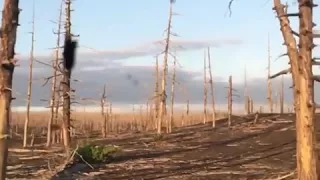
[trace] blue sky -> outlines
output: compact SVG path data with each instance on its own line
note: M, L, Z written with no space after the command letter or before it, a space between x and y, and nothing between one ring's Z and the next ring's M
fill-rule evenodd
M221 1L211 0L177 0L173 10L181 16L175 16L173 22L173 31L181 35L176 39L187 40L211 40L228 38L243 40L241 45L230 45L212 49L213 74L225 78L230 75L234 75L234 79L242 81L243 69L246 63L249 77L266 77L267 53L267 36L270 32L272 57L274 58L285 51L281 45L283 41L279 29L279 24L272 9L273 1L261 0L257 1L247 0L235 0L232 9L233 13L230 18L227 13L228 0ZM99 0L76 0L73 6L75 10L72 15L73 25L73 32L80 35L79 44L101 50L119 50L137 46L147 42L163 39L163 32L167 25L169 0L119 0L115 1ZM36 54L49 54L52 50L47 49L54 47L56 42L56 37L52 34L52 30L56 29L56 25L48 21L58 19L60 0L36 0ZM17 53L28 55L30 46L30 35L26 34L31 30L32 5L31 0L20 0L20 6L23 10L20 15L20 24L17 45ZM198 50L178 53L180 62L185 70L202 71L203 50ZM131 58L124 61L130 65L148 65L154 63L153 57L149 56ZM272 64L274 72L287 67L285 59Z

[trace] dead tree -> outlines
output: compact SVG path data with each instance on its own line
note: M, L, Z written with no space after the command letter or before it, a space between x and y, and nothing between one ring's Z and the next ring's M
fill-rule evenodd
M156 58L155 76L155 84L154 105L154 116L155 120L158 120L159 118L159 105L160 101L159 88L159 68L158 55ZM157 128L157 121L156 123L155 122Z
M233 90L232 81L232 76L229 76L229 81L228 96L228 127L231 127L232 115L232 107L233 97L233 93L232 88Z
M107 120L108 112L107 114L105 110L106 98L106 85L104 85L102 94L100 102L101 110L101 114L103 119L102 128L102 132L101 130L103 138L106 138L107 134Z
M153 119L152 118L150 111L149 113L150 109L149 101L147 101L146 104L146 116L145 125L145 129L143 130L147 131L148 129L149 124L149 120Z
M15 52L16 37L17 33L17 28L19 25L19 15L20 11L19 6L19 0L4 0L4 4L2 14L1 39L1 44L2 48L0 62L1 62L0 75L0 91L1 89L0 98L0 172L0 180L6 180L6 171L8 152L9 122L10 112L11 107L12 95L12 88L13 74L16 62L14 58Z
M66 21L65 28L66 32L65 37L65 42L63 55L64 57L63 81L64 82L61 82L63 89L63 141L64 147L66 148L66 152L69 156L71 138L70 137L70 127L71 115L70 117L71 111L71 90L70 85L71 71L73 67L75 59L75 56L76 42L72 40L71 27L71 0L67 0L65 1L66 5Z
M313 39L320 36L313 33L313 28L315 25L313 22L313 7L317 6L313 2L313 0L299 0L298 13L287 13L285 5L281 4L281 0L274 0L274 9L276 12L280 23L282 35L284 39L287 50L286 55L289 55L290 64L290 68L274 75L273 77L288 73L292 73L296 119L297 154L296 156L297 164L298 180L316 180L320 178L319 164L318 159L318 154L316 146L317 142L316 135L316 124L315 111L316 105L314 101L314 81L320 81L319 77L313 75L312 68L313 65L319 65L318 58L312 58L312 51L314 46ZM290 25L289 17L299 17L299 32L295 32ZM294 37L294 36L299 37L299 47Z
M206 54L204 51L204 102L203 117L203 123L204 125L207 121L207 73L206 60L207 62L206 58Z
M186 115L187 120L191 119L190 118L190 102L191 101L187 100L187 104Z
M267 99L268 99L269 112L272 113L273 113L273 106L272 91L272 85L270 77L271 75L271 60L270 45L270 38L268 34L268 76L267 80L268 88L268 95Z
M215 103L214 88L213 79L212 75L211 62L210 47L208 47L208 61L209 75L210 81L209 79L210 87L210 91L212 107L212 127L215 128L216 126L216 116Z
M254 102L252 98L250 96L249 100L250 110L250 114L253 114L254 112Z
M283 114L284 112L284 77L282 74L281 78L281 82L280 93L280 114Z
M110 122L111 123L113 123L113 116L114 118L112 108L112 104L110 101L109 106L109 110L108 115L109 113L108 119ZM111 125L112 128L112 124Z
M52 127L53 121L58 119L59 97L57 97L59 94L57 87L58 73L59 66L60 60L60 40L62 19L63 5L63 1L61 1L60 7L60 11L57 26L58 24L57 36L57 40L55 52L55 59L52 64L53 68L52 84L51 91L50 110L50 117L48 121L47 132L47 139L46 146L48 147L52 144L51 139L53 143L56 138L58 139L56 133L52 135ZM57 107L55 109L55 102ZM57 122L54 123L57 124Z
M138 131L138 127L136 115L135 104L133 104L132 107L132 112L133 114L132 119L133 117L132 121L131 130L134 131Z
M174 108L175 92L176 75L176 65L177 63L176 54L175 54L173 65L173 73L172 78L171 95L171 107L170 118L169 122L167 126L167 133L171 133L172 131L172 127L174 120Z
M228 127L231 127L232 123L233 103L233 96L235 96L239 97L238 95L233 92L237 91L233 88L232 80L232 76L229 76L229 81L228 94L228 98L227 96L228 100Z
M171 36L174 35L171 31L172 25L173 10L173 6L175 2L175 0L170 0L169 16L167 29L166 30L166 38L165 42L164 59L163 68L161 85L161 89L160 98L161 96L160 105L160 117L158 118L157 131L158 134L161 134L161 131L162 123L164 119L166 112L166 98L167 100L166 89L167 78L168 68L168 61L170 42Z
M246 115L249 115L250 113L250 104L249 106L250 102L249 101L250 99L248 91L247 78L247 70L245 65L244 72L244 99L245 111Z
M28 87L27 96L26 113L26 117L24 125L23 144L23 148L27 147L28 131L29 121L30 115L30 111L32 95L32 83L33 73L34 55L34 50L35 32L35 1L33 1L33 8L32 19L32 23L31 42L30 56L29 71L29 76Z

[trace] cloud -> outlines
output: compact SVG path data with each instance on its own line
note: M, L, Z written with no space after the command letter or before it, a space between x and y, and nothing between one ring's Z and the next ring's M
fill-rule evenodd
M80 49L78 53L76 69L73 73L73 78L79 80L79 82L72 82L72 86L76 91L77 98L82 97L99 99L103 85L107 83L108 91L108 97L112 102L129 104L136 103L145 103L147 99L153 96L154 92L154 84L155 80L154 71L154 67L150 66L131 66L122 64L122 59L136 57L153 55L162 51L164 46L158 41L143 44L130 48L122 50L106 51L85 51ZM176 99L177 103L185 103L188 99L192 103L202 103L203 99L203 83L202 72L182 70L178 68L177 75L177 80ZM42 99L49 99L50 95L50 82L43 88L44 78L52 75L52 68L35 62L34 69L33 100L32 102L34 106L46 106L48 102L39 101ZM19 56L21 67L16 68L14 76L14 85L13 83L14 95L18 99L14 101L14 105L25 105L28 76L28 58L24 56ZM172 46L177 48L182 51L202 49L210 46L219 47L225 45L236 45L242 42L238 40L224 39L218 40L176 40L172 41ZM217 103L225 103L226 89L227 83L220 77L215 77L215 93ZM41 55L36 57L37 60L50 64L54 55ZM168 79L168 98L170 95L170 89L171 81ZM241 93L242 86L236 84L235 86ZM259 88L262 84L252 89L258 89L265 90L265 88ZM261 99L261 94L258 95L257 100ZM234 101L241 102L241 98ZM173 73L169 72L169 75Z
M82 98L91 98L99 100L104 83L107 85L108 98L115 104L125 104L146 103L147 99L153 96L155 83L154 67L150 66L130 66L120 65L116 67L111 67L106 70L100 71L82 71L74 72L73 77L81 82L72 82L72 86L76 91L77 99ZM176 103L184 103L188 100L193 104L203 104L203 79L199 78L202 73L203 72L189 71L178 69L177 72L176 99ZM265 78L255 78L248 81L249 88L249 92L254 101L255 104L267 104L267 83ZM28 76L17 73L14 76L14 82L13 86L14 92L14 96L18 98L12 103L16 106L21 106L25 105L25 101L27 89L27 84ZM42 99L49 99L50 95L50 82L46 87L41 87L44 81L38 80L43 76L37 75L33 85L33 106L47 106L48 102L39 101ZM227 104L227 89L228 83L220 77L214 77L215 100L217 104ZM244 87L242 83L234 83L234 88L239 97L234 97L234 103L239 104L244 102L243 94L244 90ZM292 84L290 78L285 78L285 102L288 104L292 104L292 90L288 88ZM280 86L279 78L272 81L274 93L274 95L279 92ZM168 79L168 87L167 92L169 101L171 88L171 81ZM320 103L320 93L316 93L316 100ZM47 74L52 74L49 70ZM317 90L320 85L316 85ZM122 72L118 70L122 68ZM211 102L210 97L208 102Z
M140 44L130 48L115 50L98 50L88 47L84 46L80 46L77 53L77 65L76 63L77 70L85 70L85 71L97 69L98 70L102 70L102 67L108 67L117 66L122 63L117 60L124 60L129 58L149 56L153 56L161 53L164 49L164 42L165 41L161 40L154 41ZM215 40L171 40L171 47L179 51L189 51L202 49L210 46L215 47L220 47L224 45L238 45L244 42L240 40L236 39L219 39ZM17 68L16 73L24 73L28 72L29 62L28 63L29 57L27 56L21 55L17 57L20 61L21 66ZM39 55L34 58L39 61L51 64L54 57L53 53L48 55ZM47 68L44 64L35 63L34 68L34 73L42 73L40 69Z

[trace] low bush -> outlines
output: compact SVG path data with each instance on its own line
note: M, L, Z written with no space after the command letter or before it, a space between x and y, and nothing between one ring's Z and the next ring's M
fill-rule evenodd
M100 163L105 163L111 160L112 159L112 155L117 152L120 151L120 148L116 146L106 145L108 146L99 146L91 144L88 144L84 146L79 148L78 148L77 152L78 156L76 154L76 160L79 161L85 161L91 164Z

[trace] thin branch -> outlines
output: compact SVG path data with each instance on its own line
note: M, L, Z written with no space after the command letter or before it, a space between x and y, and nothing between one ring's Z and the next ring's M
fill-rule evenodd
M269 77L269 79L273 79L281 75L285 75L286 74L291 73L291 68L285 70L283 70Z

